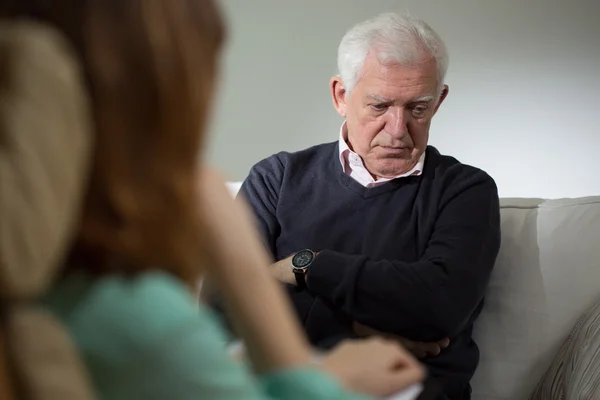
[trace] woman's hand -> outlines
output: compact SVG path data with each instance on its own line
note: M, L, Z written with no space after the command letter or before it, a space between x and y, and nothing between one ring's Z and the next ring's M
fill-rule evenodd
M425 377L424 368L400 345L393 341L381 338L370 338L368 339L347 341L343 342L323 357L322 368L337 378L347 389L377 397L388 396L398 392L412 385L423 381Z

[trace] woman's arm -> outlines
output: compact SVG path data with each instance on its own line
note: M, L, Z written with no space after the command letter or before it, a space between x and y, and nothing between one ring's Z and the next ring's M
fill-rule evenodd
M243 338L253 365L258 372L265 372L300 366L308 364L311 356L311 349L302 334L300 327L294 318L291 307L281 288L272 280L266 268L271 261L267 253L260 242L250 219L248 210L239 202L233 200L220 177L212 172L204 171L200 180L201 215L210 232L216 264L205 271L209 278L213 279L225 298L227 307L238 334Z

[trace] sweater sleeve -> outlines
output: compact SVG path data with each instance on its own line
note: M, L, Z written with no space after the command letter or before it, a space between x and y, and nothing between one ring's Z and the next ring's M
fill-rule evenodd
M344 254L335 251L323 250L316 258L308 272L307 283L310 290L338 306L354 320L381 331L399 334L415 340L433 341L448 337L452 338L464 328L482 299L500 247L500 229L499 200L495 182L484 173L485 177L461 188L448 190L447 201L441 204L432 234L423 255L417 262L411 263L394 260L375 260L365 256Z
M280 232L280 226L277 217L277 206L283 178L285 170L284 164L280 157L276 155L264 160L255 165L242 185L238 197L247 201L253 210L256 221L256 225L263 241L273 256L276 254L276 240Z

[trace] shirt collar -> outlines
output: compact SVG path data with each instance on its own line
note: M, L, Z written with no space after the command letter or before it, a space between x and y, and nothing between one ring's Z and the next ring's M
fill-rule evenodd
M361 157L350 149L347 143L347 128L345 120L340 129L339 140L339 159L344 173L352 176L352 172L355 171L361 173L361 175L366 176L365 171L371 178L372 183L386 182L395 179L410 176L418 176L422 174L425 162L426 152L423 152L415 166L407 172L396 176L392 178L381 178L377 180L373 179L371 175L365 167ZM350 157L357 162L350 162Z

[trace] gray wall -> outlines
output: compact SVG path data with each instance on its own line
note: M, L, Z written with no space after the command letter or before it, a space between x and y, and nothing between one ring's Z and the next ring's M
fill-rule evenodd
M319 143L336 140L342 120L332 107L327 83L336 70L336 50L342 35L352 24L382 12L406 9L430 23L443 37L450 51L450 68L447 78L451 93L433 122L430 143L464 162L483 168L496 178L502 197L573 197L600 194L600 125L598 121L600 90L600 0L454 0L450 1L332 0L220 0L228 21L229 32L207 158L233 180L242 180L254 163L280 150L294 151Z

